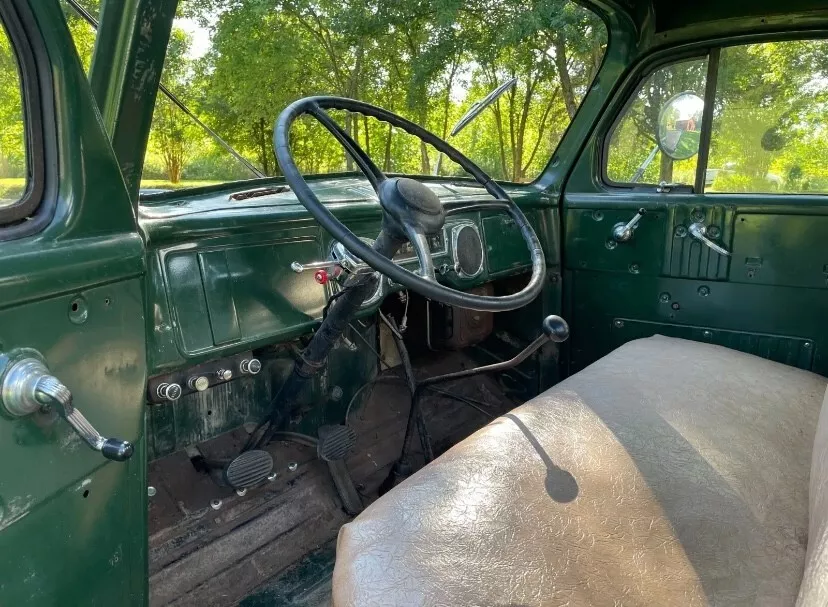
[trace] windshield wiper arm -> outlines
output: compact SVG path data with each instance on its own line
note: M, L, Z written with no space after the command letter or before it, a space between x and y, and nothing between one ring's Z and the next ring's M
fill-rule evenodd
M215 140L220 146L253 173L256 177L263 178L267 176L239 153L220 137L217 133L204 123L190 110L184 104L179 98L161 83L159 83L159 90L174 104L180 109ZM77 0L65 0L68 5L97 32L99 27L99 23L92 14L87 11Z

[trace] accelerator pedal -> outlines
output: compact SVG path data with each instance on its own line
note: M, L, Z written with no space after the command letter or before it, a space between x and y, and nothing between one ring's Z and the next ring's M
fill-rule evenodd
M224 477L228 485L235 489L243 489L254 486L266 479L274 467L273 457L265 450L250 450L242 453L230 462L224 470Z
M318 431L319 441L317 447L318 457L327 462L333 481L343 505L344 510L351 515L355 515L363 510L362 502L345 463L345 458L353 449L356 443L356 432L351 428L344 425L328 425L320 427Z

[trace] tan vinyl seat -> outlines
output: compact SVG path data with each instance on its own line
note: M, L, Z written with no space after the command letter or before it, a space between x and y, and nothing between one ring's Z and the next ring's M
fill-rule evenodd
M815 433L827 381L823 377L721 347L658 336L628 343L596 363L475 433L377 501L339 532L333 594L334 607L411 606L561 606L794 606L804 575L809 528L809 477ZM807 557L813 592L798 604L822 605L828 559L815 543ZM828 490L823 485L822 511L810 525L821 545L827 544ZM822 443L828 443L828 420L820 430ZM823 466L828 467L828 447L821 445Z

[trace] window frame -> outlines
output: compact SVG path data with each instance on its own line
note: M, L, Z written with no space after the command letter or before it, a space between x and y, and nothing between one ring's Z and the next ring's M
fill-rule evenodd
M692 58L708 57L708 70L706 78L704 99L705 103L695 183L690 186L675 187L662 193L690 194L712 196L745 196L782 197L805 196L820 199L828 198L827 192L707 192L705 186L712 136L713 111L718 89L718 75L722 49L765 43L816 40L828 40L828 30L820 28L795 31L778 31L740 36L734 39L715 39L700 41L689 49L667 55L668 49L655 50L656 59L647 56L630 68L634 75L624 82L616 97L624 100L607 126L601 130L598 139L598 183L607 190L621 192L652 192L657 190L658 184L635 184L612 181L607 174L609 147L612 135L635 98L635 94L644 81L660 68Z
M645 65L636 78L629 81L621 92L621 96L627 97L601 136L599 148L600 183L608 189L619 191L656 191L660 184L620 182L613 181L608 175L609 150L612 136L629 109L637 98L636 94L642 85L657 71L666 67L691 60L707 60L707 72L705 76L705 110L702 121L702 132L700 136L703 141L708 107L712 108L712 104L708 103L708 98L710 86L711 66L714 62L713 53L716 52L715 67L718 71L718 47L706 47L675 54ZM701 141L694 183L671 188L672 192L691 193L704 193L697 189L701 160ZM715 84L712 91L715 95Z
M24 123L24 140L27 162L26 189L18 201L13 204L0 208L0 240L21 237L19 230L13 230L16 224L21 221L48 211L42 203L46 184L46 171L44 121L44 107L42 103L41 86L35 50L28 32L30 24L26 22L27 15L21 14L17 1L9 3L0 3L0 20L9 38L11 47L17 59ZM29 233L42 227L43 221L29 221L25 232Z

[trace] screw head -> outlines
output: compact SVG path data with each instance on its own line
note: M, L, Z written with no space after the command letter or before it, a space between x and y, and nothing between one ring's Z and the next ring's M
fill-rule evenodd
M721 235L721 231L719 227L715 225L711 225L707 227L706 232L707 230L707 235L711 238L717 238Z
M624 321L619 319L617 319L613 321L613 326L616 328L623 328L624 326Z
M708 330L704 330L706 331L703 331L703 337L706 339L711 339L713 335L712 331Z
M278 472L274 471L267 475L267 480L272 482L273 481L278 477Z
M687 236L688 235L688 231L687 227L683 225L680 225L675 228L674 235L679 238L683 238Z
M298 463L294 462L290 462L287 467L290 472L295 472L298 468Z
M238 489L237 488L236 493L239 497L243 497L245 496L247 492L247 488L241 488L243 489Z
M809 349L813 346L812 345L811 342L805 342L803 345L804 348Z
M222 506L222 500L218 499L212 499L210 503L210 507L214 510L219 510Z
M629 272L633 274L638 274L640 271L640 266L636 263L630 264L629 271Z
M157 491L155 487L153 486L149 486L148 485L147 490L148 497L152 497L156 495Z
M710 289L707 285L703 285L699 287L697 292L699 296L706 297L710 295Z
M616 241L614 239L610 238L606 240L605 245L608 250L614 250L618 246Z
M671 297L669 293L668 292L664 292L659 295L659 301L662 303L667 303L670 301Z
M671 308L674 310L678 310L680 309L680 305L678 302L674 302L671 304Z
M595 210L592 214L593 219L596 221L602 221L604 217L603 212L599 210Z
M341 387L339 386L334 386L331 391L330 395L331 399L335 401L339 401L342 397L343 395L343 391Z

